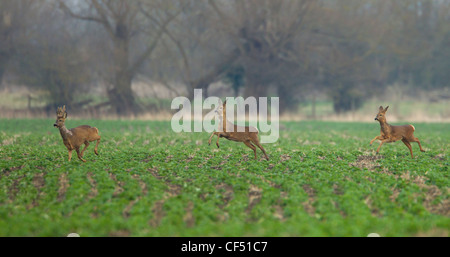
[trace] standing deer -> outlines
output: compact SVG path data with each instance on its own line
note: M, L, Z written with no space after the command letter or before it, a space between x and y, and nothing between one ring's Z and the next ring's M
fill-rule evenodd
M246 126L244 127L236 125L228 121L226 117L226 101L215 110L219 117L219 128L223 127L222 128L222 132L213 132L210 137L208 143L211 144L211 140L214 135L217 135L217 139L216 144L219 149L219 138L223 137L229 140L238 142L242 142L254 151L255 160L257 158L256 149L255 145L259 147L264 154L266 159L269 160L269 158L266 153L266 152L260 143L258 137L258 132L257 128L250 126ZM241 130L243 132L237 132Z
M379 111L375 119L379 121L381 129L381 135L376 137L370 141L370 146L377 139L381 141L381 142L377 150L377 155L383 143L387 143L394 142L400 140L409 148L412 158L414 158L412 148L410 142L417 142L422 152L425 152L420 143L419 139L413 135L415 129L413 125L408 125L394 126L387 123L385 114L389 107L384 108L380 105Z
M64 123L67 117L65 105L61 108L59 106L56 113L57 117L55 124L54 122L54 127L59 128L62 139L64 144L68 150L68 159L70 162L72 155L72 151L75 149L77 153L78 157L81 161L86 162L82 157L83 157L84 152L89 145L89 141L90 142L97 140L97 142L94 151L97 156L98 154L98 146L100 141L100 137L99 132L97 128L86 125L79 126L71 129L67 129ZM85 144L84 148L80 153L80 145Z

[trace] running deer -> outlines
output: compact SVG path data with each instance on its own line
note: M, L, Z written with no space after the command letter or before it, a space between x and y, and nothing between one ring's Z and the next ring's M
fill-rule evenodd
M269 160L269 158L266 153L266 152L260 143L258 137L259 132L257 128L250 126L246 126L244 127L236 125L228 121L226 117L226 101L215 110L219 117L219 128L223 127L222 128L222 132L213 132L210 137L208 143L211 144L211 140L214 135L217 135L217 139L216 144L219 149L219 138L223 137L229 140L238 142L242 142L254 151L255 160L257 158L256 149L255 145L259 147L264 154L266 159ZM237 132L241 130L243 132Z
M414 158L412 148L410 142L417 142L421 151L425 152L420 143L419 139L414 136L415 126L411 125L394 126L387 123L385 114L389 107L384 108L380 105L379 110L375 120L379 121L381 129L381 135L376 137L370 141L370 146L377 139L381 141L381 142L377 150L377 155L381 147L384 143L388 143L393 142L400 140L409 148L412 158Z
M68 150L68 159L70 162L72 155L72 151L75 149L77 153L78 157L81 161L85 162L87 161L82 158L84 153L90 142L97 140L97 142L94 151L97 156L98 154L98 147L100 140L99 132L97 128L86 125L79 126L71 129L67 129L64 123L67 117L65 104L62 108L58 107L56 114L57 114L57 119L53 126L59 128L62 139L64 144ZM84 148L80 153L80 145L85 144Z

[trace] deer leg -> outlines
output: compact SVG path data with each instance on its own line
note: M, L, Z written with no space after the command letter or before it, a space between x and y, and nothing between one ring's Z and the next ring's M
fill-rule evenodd
M378 140L382 140L383 138L380 136L376 136L375 138L370 141L370 145L372 145L373 142L378 139Z
M257 138L255 139L250 140L257 146L259 147L264 154L267 160L269 160L269 158L266 153L266 152L262 146L259 142L259 141Z
M213 132L210 137L208 143L209 146L211 143L212 137L215 135L217 135L217 139L216 144L219 149L219 145L218 143L220 135L220 132Z
M85 141L84 145L85 143L85 146L81 152L81 157L85 156L84 155L84 152L87 148L89 146L89 142L87 141Z
M72 150L69 150L68 153L68 161L71 161L72 155Z
M76 149L75 147L75 149L77 153L78 158L82 161L85 162L87 161L83 159L80 153L80 150L78 146Z
M402 139L402 142L409 148L411 155L412 158L414 158L413 155L413 153L411 145L408 141L407 139Z
M96 147L95 145L94 151L96 155L100 155L98 153L98 146L100 142L100 136L97 140Z
M415 142L417 142L419 146L420 150L420 151L425 152L425 151L422 147L418 138L414 138L414 139L410 141Z
M379 147L377 149L376 153L378 154L382 145L387 141L385 140L381 140Z
M216 132L217 136L216 145L219 149L219 142L220 136L221 134Z
M208 143L209 146L211 143L212 138L215 134L216 136L216 132L213 132L210 137Z
M378 148L377 147L377 152L376 153L378 154L382 145L387 142L392 142L389 138L388 139L384 139L380 140L380 144Z
M255 146L251 144L251 141L247 140L248 141L244 141L244 144L251 148L254 152L255 160L257 159L256 148Z

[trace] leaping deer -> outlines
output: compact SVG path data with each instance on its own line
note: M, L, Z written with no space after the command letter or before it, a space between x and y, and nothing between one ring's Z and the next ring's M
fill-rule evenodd
M415 129L413 125L407 125L397 126L391 125L387 123L385 114L389 107L384 108L380 105L379 110L375 120L379 121L381 129L381 135L376 137L370 141L370 146L377 139L381 141L379 146L376 152L379 153L381 147L384 143L388 143L393 142L400 140L409 148L412 158L414 158L412 148L410 142L417 142L421 151L425 152L420 143L419 139L413 135Z
M226 100L221 106L220 104L216 110L215 110L219 117L219 129L222 128L222 132L213 132L210 137L208 142L209 146L211 144L211 140L214 135L217 135L217 139L216 144L219 149L219 138L223 137L229 140L238 142L242 142L254 151L255 160L257 158L256 149L255 145L259 147L264 154L266 159L269 160L269 158L266 153L266 152L260 143L258 137L259 132L257 128L250 126L246 126L243 128L230 122L226 118ZM237 132L242 130L244 132Z
M62 108L58 107L56 114L57 114L57 119L53 126L59 128L62 139L64 144L68 150L68 159L70 162L72 155L72 151L75 149L77 153L78 157L81 161L86 162L82 157L83 157L84 152L89 145L89 141L90 142L97 140L96 145L94 149L95 154L98 155L98 146L100 141L100 137L99 132L97 128L86 125L82 125L71 129L67 129L64 123L67 117L65 104ZM84 148L80 153L80 145L85 144Z

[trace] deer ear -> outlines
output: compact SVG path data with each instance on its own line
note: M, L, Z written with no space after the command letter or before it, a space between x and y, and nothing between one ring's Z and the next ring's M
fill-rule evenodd
M381 105L379 108L379 111L383 111L383 107Z
M226 105L227 100L226 99L223 103L223 105Z
M385 113L388 109L390 107L388 106L387 106L384 110Z

